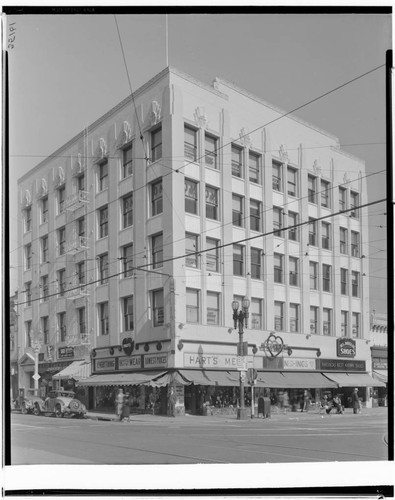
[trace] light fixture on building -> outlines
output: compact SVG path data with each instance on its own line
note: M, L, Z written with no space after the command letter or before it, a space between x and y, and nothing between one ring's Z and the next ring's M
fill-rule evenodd
M311 336L311 334L307 334L306 337L306 339L309 339Z
M178 349L181 350L182 350L183 346L183 344L181 340L180 340L177 345Z

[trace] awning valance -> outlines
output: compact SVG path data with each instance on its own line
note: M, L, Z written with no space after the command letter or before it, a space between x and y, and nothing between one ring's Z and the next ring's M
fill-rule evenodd
M385 370L373 370L372 374L373 378L385 384L388 382L388 372Z
M196 385L205 385L228 386L230 387L239 385L238 372L217 371L195 370L180 370L179 372L186 381L192 383Z
M336 383L340 387L378 387L385 386L384 383L374 379L367 373L333 373L327 372L323 374L328 378Z
M151 371L147 371L145 372L121 373L102 374L92 375L86 379L78 381L78 386L116 386L139 385L156 385L151 383L156 379L163 376L167 372Z
M151 381L150 384L151 386L160 387L166 386L171 384L174 383L180 385L188 385L192 382L190 382L186 380L176 371L177 372L168 372L159 378L155 378L157 379Z
M332 388L337 387L337 384L325 377L320 373L312 372L308 373L300 372L290 372L292 373L285 372L281 372L285 378L287 384L283 387L290 388L311 389Z
M76 380L84 379L90 376L91 370L91 362L85 359L83 360L75 361L55 375L54 374L53 379L65 379L72 378Z
M258 376L256 380L256 384L258 387L275 388L286 388L286 383L285 378L281 372L258 372Z

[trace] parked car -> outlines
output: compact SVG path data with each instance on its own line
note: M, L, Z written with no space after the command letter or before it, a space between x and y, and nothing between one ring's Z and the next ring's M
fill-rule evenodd
M41 397L36 395L34 389L28 389L22 388L19 390L19 394L15 402L14 409L19 410L24 414L31 413L36 414L34 415L39 415L44 401Z
M83 418L86 412L86 408L85 405L75 398L75 392L62 390L54 390L49 393L47 398L43 400L39 407L39 413L51 413L60 418L64 416L75 416L81 418Z

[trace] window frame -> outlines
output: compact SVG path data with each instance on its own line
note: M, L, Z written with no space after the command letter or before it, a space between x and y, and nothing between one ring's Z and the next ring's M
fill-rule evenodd
M57 229L58 243L58 255L60 256L65 254L66 252L66 230L65 226L62 227Z
M261 232L261 202L257 200L250 198L249 208L250 210L250 230Z
M347 188L345 188L341 186L339 186L339 211L345 211L347 208Z
M351 293L352 297L356 298L360 298L361 287L360 272L353 270L351 272Z
M240 195L233 193L232 194L232 225L238 227L244 227L244 197ZM235 204L239 205L239 210L235 210Z
M313 175L309 174L308 175L308 203L311 203L317 205L317 177Z
M319 332L318 333L319 315L319 310L318 306L311 306L310 304L310 334L315 334L316 336Z
M207 219L219 221L219 189L213 186L206 185L205 188L205 214ZM208 202L208 197L207 195L209 190L211 190L213 195L215 195L215 203ZM213 211L212 212L214 216L211 215L211 210ZM209 206L210 210L207 210Z
M299 213L291 211L288 211L288 226L292 226L290 227L292 228L288 230L288 239L291 241L299 242ZM298 226L296 227L292 227L293 226Z
M217 152L218 150L218 146L219 138L209 133L205 132L204 139L204 146L205 150L204 161L205 167L212 168L219 171L219 156ZM214 149L209 149L207 148L209 141L213 141ZM211 164L211 159L208 163L207 158L213 158L213 164Z
M86 309L86 308L87 307L83 306L82 307L78 307L76 310L77 314L78 332L80 336L87 333Z
M245 248L243 245L233 244L233 276L239 276L244 277L245 275ZM240 250L240 253L235 253L236 250Z
M32 267L32 247L31 243L27 243L24 248L25 264L25 269L26 271L31 269Z
M326 336L332 336L333 323L332 319L333 315L333 312L331 308L326 308L324 307L322 311L322 319L323 335ZM327 333L325 333L326 328L325 330L326 325L328 327L327 329Z
M331 200L330 193L331 185L330 181L324 180L326 179L321 179L320 185L321 193L320 202L322 207L330 209L331 207Z
M99 311L99 336L101 337L109 335L109 301L105 301L98 304Z
M350 217L355 219L359 219L359 209L357 208L360 204L360 195L358 192L350 190Z
M30 206L28 207L26 207L24 211L25 212L24 217L24 232L26 233L31 231L32 229L32 207Z
M65 212L66 191L64 184L57 189L57 198L58 204L57 202L58 211L58 215L59 215Z
M191 214L195 215L199 215L199 202L198 204L199 196L199 183L200 182L185 178L184 188L185 208L185 212ZM190 191L194 194L192 190L194 185L196 189L195 191L196 195L195 197L189 195ZM194 211L189 210L190 206L194 208ZM187 188L190 186L191 190Z
M294 167L290 166L287 166L287 192L288 196L297 197L298 197L298 169ZM291 171L294 177L294 182L290 182L290 175ZM292 187L293 185L294 187L293 191L290 192L290 187Z
M155 216L163 213L163 187L162 178L156 180L151 183L151 216L153 217ZM159 190L157 195L155 192L155 188L160 185Z
M263 299L259 298L251 298L251 329L256 330L262 330L264 325L263 324ZM257 305L258 312L254 312L254 304Z
M208 325L212 325L217 326L221 325L221 309L220 304L221 306L220 294L219 292L209 291L209 289L206 293L206 324ZM216 308L210 307L209 306L209 297L216 298L217 306ZM216 321L209 321L209 313L213 313L216 317Z
M322 266L322 291L328 293L332 292L332 266L328 264L323 263Z
M185 266L189 268L193 268L198 269L200 268L199 239L199 235L189 232L185 232ZM189 242L193 244L190 248L187 244Z
M289 256L289 270L288 268L289 274L289 285L292 286L298 287L300 286L299 281L299 259L295 257L291 256ZM291 265L292 262L292 267Z
M219 250L220 240L212 238L206 237L206 270L209 272L220 272L220 248ZM208 263L213 261L215 264L215 269ZM212 250L216 251L215 252L215 258L212 257L213 253ZM213 244L211 242L213 242L215 246L209 246ZM210 243L209 242L210 239Z
M296 303L290 303L289 306L289 331L292 333L299 333L300 331L300 304ZM293 328L292 326L294 322L295 326Z
M324 221L322 221L321 224L321 243L322 249L328 250L332 250L331 239L331 224Z
M122 254L121 258L122 262L122 274L123 278L127 278L133 276L134 260L134 247L132 242L131 244L125 245L122 247ZM131 260L129 257L128 252L129 248L131 252Z
M198 130L188 124L184 124L184 158L188 161L197 162L197 148L198 142L197 140ZM193 136L193 143L187 140ZM187 135L186 131L191 132L191 136Z
M201 290L187 287L186 290L186 323L191 324L200 324L200 291ZM192 303L188 300L192 297L197 300L196 301Z
M129 144L122 148L122 179L125 179L129 177L133 176L133 152L134 146L133 142L129 143ZM128 153L130 153L130 157L129 158Z
M65 295L66 289L66 270L67 269L63 268L58 270L57 271L58 293L58 297L62 297Z
M133 198L133 193L130 193L125 196L122 197L122 229L125 229L133 226L134 222Z
M165 321L164 295L163 287L162 288L151 291L152 300L153 320L153 326L155 327L164 325ZM162 318L160 318L160 312L162 312ZM159 304L162 303L162 305Z
M49 242L48 235L44 235L41 239L41 263L44 264L48 262L48 255L49 249L48 244Z
M109 214L108 205L105 205L98 210L99 235L100 240L102 238L108 237L108 226Z
M276 284L284 284L284 255L282 254L277 253L273 253L273 268L274 266L273 282Z
M319 285L318 281L319 277L318 272L318 262L314 261L309 261L309 282L310 290L317 290L319 289ZM312 269L314 272L314 274L312 274ZM314 286L312 288L312 284L313 282Z
M151 162L153 163L161 159L163 154L162 148L163 146L162 125L159 126L154 128L150 133L151 156ZM157 137L159 137L159 142L157 142Z
M352 338L361 338L361 319L360 321L361 314L358 312L352 312Z
M274 304L274 330L276 331L280 331L280 332L284 331L284 311L285 303L281 301L276 301L275 299ZM276 314L278 312L281 314Z
M277 206L273 206L273 236L280 238L284 238L283 228L284 226L284 212L283 208ZM277 217L278 216L279 217L275 218L275 213Z
M360 233L356 231L351 230L351 239L350 244L351 256L354 257L359 258L360 256L360 247L361 249L360 242Z
M41 319L40 324L41 322L41 328L43 335L43 341L44 345L50 344L49 343L49 318L48 316L44 316L39 319Z
M109 266L108 253L104 253L99 256L98 255L99 261L99 279L100 285L103 285L108 284L109 280Z
M283 191L283 164L280 162L276 160L272 160L272 190L278 192L282 193Z
M255 184L261 184L261 155L252 151L249 151L248 157L249 181ZM252 162L253 164L255 160L257 166L252 167ZM252 174L257 174L255 175L250 175ZM250 161L253 160L253 162Z
M48 279L49 279L48 275L42 275L41 278L41 302L47 302L49 298L49 283Z
M107 158L106 158L99 162L98 167L98 192L102 192L109 188L109 183L108 161L108 159Z
M317 219L310 217L309 218L308 229L309 233L308 238L309 242L309 246L319 247L318 246L318 223Z
M129 332L134 331L134 295L130 295L126 297L122 297L122 324L123 332ZM130 305L131 307L131 313L130 310Z
M41 224L47 223L48 221L48 215L49 205L48 196L44 196L41 200Z
M59 337L59 341L61 342L65 342L67 337L67 328L66 317L66 313L67 312L63 311L57 314L58 325Z
M349 295L348 284L348 269L344 268L340 268L340 291L341 295Z
M340 327L341 337L348 337L349 335L349 320L348 315L349 317L349 311L341 310L340 319L340 323L341 329Z
M262 265L263 261L262 256L262 250L258 248L251 247L250 250L251 275L251 279L262 280L263 278ZM255 259L254 258L254 253L256 258L257 257L259 258Z
M243 149L242 147L232 143L231 146L231 172L233 177L240 178L240 179L244 178L243 171Z
M348 255L348 229L343 227L339 227L339 249L340 253L344 255Z
M163 232L160 232L150 236L151 246L151 257L152 269L158 269L163 267ZM157 246L158 242L161 245Z

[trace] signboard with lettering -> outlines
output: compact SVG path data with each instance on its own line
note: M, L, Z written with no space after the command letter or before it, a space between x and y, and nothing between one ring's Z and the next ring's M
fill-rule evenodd
M75 357L74 356L74 349L72 346L68 346L66 347L62 347L58 349L58 359L71 358Z
M144 355L144 368L167 368L168 364L168 354L166 353L159 353L155 354L150 354Z
M235 354L213 354L209 353L205 354L188 353L184 353L184 367L198 368L205 369L211 368L218 369L232 369L236 370L238 367L238 356ZM247 360L247 364L252 366L252 358L253 357L249 356L244 358L248 359Z
M140 369L142 366L141 357L142 359L141 355L136 355L138 356L133 356L126 358L118 358L118 369L121 371L125 370L129 370Z
M316 361L315 359L303 358L283 358L283 369L294 370L316 370Z
M94 360L95 366L95 368L94 366L96 372L101 372L114 371L115 369L115 358L106 358L104 359L96 359Z
M350 371L366 371L366 362L363 360L349 360L327 359L317 359L316 361L317 365L317 369L323 371L341 371L345 372Z
M388 368L388 363L387 359L383 360L377 360L373 359L372 363L372 367L373 369L382 370L387 370Z
M337 338L337 356L340 357L355 357L356 353L356 342L354 339L341 337L343 338Z

